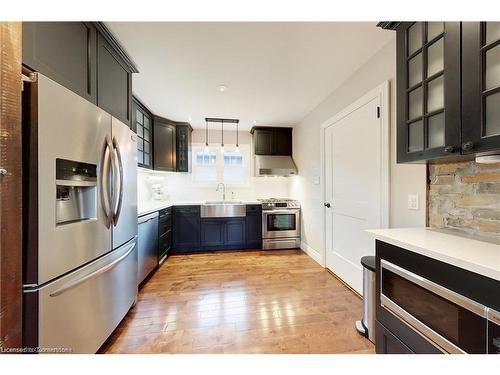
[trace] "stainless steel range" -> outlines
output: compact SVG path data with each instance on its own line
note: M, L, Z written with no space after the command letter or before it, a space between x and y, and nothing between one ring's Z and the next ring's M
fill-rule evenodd
M268 199L259 199L262 203L262 227L263 249L267 250L276 249L291 249L300 247L300 201L289 199L282 199L270 198Z

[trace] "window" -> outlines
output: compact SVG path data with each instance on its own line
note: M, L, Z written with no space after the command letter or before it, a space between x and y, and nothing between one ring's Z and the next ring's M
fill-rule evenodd
M195 155L196 155L194 174L195 181L200 182L213 182L217 181L217 153L213 151L197 151Z
M194 160L193 167L193 180L198 183L210 183L223 182L232 185L239 185L246 184L249 176L249 150L248 145L240 146L239 150L236 150L235 146L225 146L223 154L219 146L211 147L207 150L203 144L193 145Z
M151 135L152 131L152 123L151 118L138 108L136 108L135 124L137 136L138 158L138 162L139 166L150 168L152 165L152 157L151 159L152 150L151 143L152 139Z

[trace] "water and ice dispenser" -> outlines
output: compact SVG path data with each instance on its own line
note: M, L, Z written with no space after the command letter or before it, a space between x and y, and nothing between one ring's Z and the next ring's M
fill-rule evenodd
M62 225L97 218L97 165L62 159L56 159L56 225Z

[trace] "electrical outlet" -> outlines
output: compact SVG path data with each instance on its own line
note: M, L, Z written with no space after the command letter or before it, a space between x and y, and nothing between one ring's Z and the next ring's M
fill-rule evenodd
M419 208L419 198L418 194L409 194L408 197L408 209L411 210L418 210Z

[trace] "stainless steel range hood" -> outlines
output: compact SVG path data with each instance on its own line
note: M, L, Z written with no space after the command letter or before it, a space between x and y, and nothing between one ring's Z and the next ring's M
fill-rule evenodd
M255 155L255 176L259 177L266 176L285 176L285 177L297 175L297 168L291 156L279 156L259 155Z

